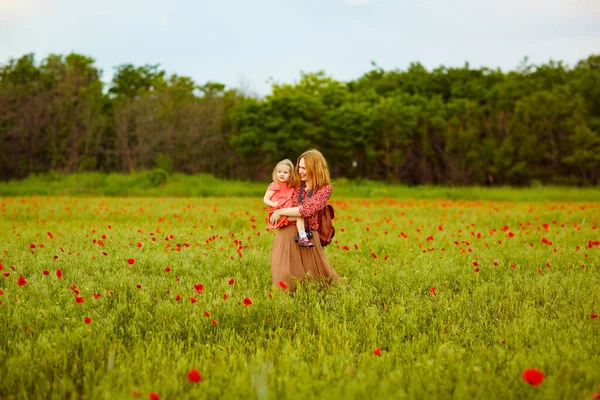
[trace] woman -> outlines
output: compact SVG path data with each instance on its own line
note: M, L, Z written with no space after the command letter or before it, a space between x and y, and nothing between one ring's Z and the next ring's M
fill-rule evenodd
M278 285L282 282L293 291L295 284L295 280L306 278L315 279L320 278L329 282L334 279L339 279L339 275L332 269L325 255L320 243L317 231L319 227L318 212L325 207L332 191L328 166L326 161L322 154L317 150L312 149L307 151L300 156L296 165L295 172L300 179L301 185L294 190L292 197L292 207L275 210L270 218L271 224L275 224L281 216L294 217L303 217L307 228L312 232L314 239L314 247L301 247L295 243L296 227L292 224L279 228L272 247L271 258L272 284Z

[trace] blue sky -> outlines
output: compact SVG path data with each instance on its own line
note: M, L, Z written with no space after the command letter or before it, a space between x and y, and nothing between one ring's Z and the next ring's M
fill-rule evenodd
M544 63L551 59L564 61L569 65L600 51L600 0L264 0L0 0L0 64L34 51L39 61L51 53L77 52L95 58L97 66L103 70L103 80L110 81L115 66L126 63L137 65L158 63L169 73L190 76L197 82L216 81L263 95L270 92L269 80L291 83L297 81L300 71L311 72L322 70L337 80L354 80L370 69L372 60L385 69L406 69L411 62L421 62L429 69L441 66L461 66L468 61L473 68L483 66L505 70L515 69L526 55L532 63Z

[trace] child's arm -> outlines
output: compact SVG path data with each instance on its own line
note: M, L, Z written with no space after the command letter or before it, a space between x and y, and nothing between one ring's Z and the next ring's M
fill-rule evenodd
M274 202L270 200L273 195L274 195L275 191L271 190L267 190L264 196L263 201L265 204L271 207L276 207L278 206L278 202Z

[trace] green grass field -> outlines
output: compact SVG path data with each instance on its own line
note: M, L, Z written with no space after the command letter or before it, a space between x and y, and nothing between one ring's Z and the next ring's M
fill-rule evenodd
M0 399L70 398L109 399L150 398L152 392L162 399L237 398L244 399L375 398L590 399L600 391L600 316L600 264L600 203L592 202L503 201L436 200L402 200L334 196L336 241L325 252L344 280L324 291L307 284L292 294L270 286L269 254L274 234L266 230L266 210L259 197L201 198L179 197L0 197ZM522 373L530 367L543 371L544 381L534 387L523 380ZM190 383L187 373L197 368L203 379Z
M21 181L0 182L0 196L28 196L32 195L57 196L166 197L245 197L262 198L269 182L253 182L219 179L207 174L186 175L179 173L168 174L162 170L151 170L129 174L90 172L67 175L55 173L32 175ZM507 201L523 202L534 201L538 202L555 201L598 201L600 197L600 186L583 188L543 186L539 184L521 188L503 187L476 187L413 186L397 185L381 182L335 178L333 182L335 196L349 198L437 199Z

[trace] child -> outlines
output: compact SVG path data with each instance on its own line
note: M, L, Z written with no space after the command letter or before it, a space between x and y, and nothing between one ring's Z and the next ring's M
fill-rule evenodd
M292 201L292 197L295 187L296 178L293 172L294 168L293 164L288 158L279 162L276 166L272 175L273 181L268 187L263 200L266 205L270 206L269 213L269 218L275 209L291 207ZM305 228L304 219L300 217L296 218L292 217L281 217L274 226L269 223L269 228L273 229L288 225L290 221L296 221L299 238L297 244L302 247L313 247L314 245L308 237Z

